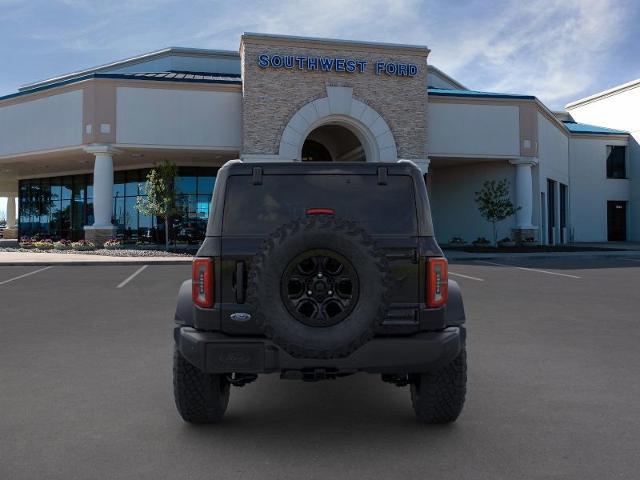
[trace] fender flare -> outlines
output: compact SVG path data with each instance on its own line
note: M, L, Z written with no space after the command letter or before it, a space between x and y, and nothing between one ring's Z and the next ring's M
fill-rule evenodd
M465 324L466 319L464 307L461 290L457 282L453 280L448 280L448 297L446 305L446 326L457 326Z
M186 280L181 285L179 290L176 310L174 318L176 323L186 326L193 326L193 311L192 288L192 280Z

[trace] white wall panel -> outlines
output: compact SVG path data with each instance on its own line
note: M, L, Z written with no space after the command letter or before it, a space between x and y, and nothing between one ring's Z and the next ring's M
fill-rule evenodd
M69 92L6 106L0 107L0 156L66 147L82 144L83 93L81 89Z
M429 155L445 154L450 155L492 155L519 156L519 111L517 106L475 105L452 103L429 103L428 110L428 143Z
M239 149L241 140L241 92L220 92L192 90L153 89L129 87L118 87L117 92L117 144L137 144L165 146L214 147L220 148Z

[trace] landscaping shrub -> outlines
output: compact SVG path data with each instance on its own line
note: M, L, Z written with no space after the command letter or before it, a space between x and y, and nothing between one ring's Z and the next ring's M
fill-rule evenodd
M46 240L38 240L34 242L33 243L33 247L38 249L45 250L49 250L54 248L53 240L49 239L44 239Z
M480 246L489 245L491 242L484 237L478 237L477 239L472 242L472 244L476 246Z
M53 247L55 250L61 250L59 251L65 250L69 250L73 247L71 247L72 242L69 240L61 239L61 240L54 242Z
M110 250L114 250L122 248L123 246L121 241L117 239L113 238L106 240L103 246L105 249Z
M93 242L85 240L78 240L80 241L72 242L71 245L74 250L83 251L91 251L96 249L96 246Z

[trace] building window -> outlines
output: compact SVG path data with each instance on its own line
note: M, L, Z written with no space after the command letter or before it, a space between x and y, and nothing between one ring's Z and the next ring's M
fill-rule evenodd
M85 225L93 225L93 175L76 175L72 176L21 180L19 187L19 227L21 236L35 236L44 238L77 240L83 238ZM197 244L204 239L217 168L200 167L196 168L179 167L176 180L177 198L176 207L177 213L172 219L169 229L170 238L174 244ZM115 171L112 202L113 214L112 219L116 237L126 243L164 243L164 219L143 215L135 208L137 197L144 195L144 187L148 170Z
M607 146L607 178L612 179L622 179L626 178L626 146Z
M560 243L567 243L567 219L568 197L568 186L564 184L560 183L560 199L559 197L560 205Z

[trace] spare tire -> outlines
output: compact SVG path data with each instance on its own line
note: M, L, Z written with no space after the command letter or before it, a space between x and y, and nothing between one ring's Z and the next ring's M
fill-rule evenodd
M347 356L372 338L376 326L382 322L388 310L390 283L390 274L387 259L364 229L351 222L328 215L314 215L285 224L276 230L267 240L253 259L248 277L247 302L253 307L254 317L265 335L292 355L299 358L335 358Z

